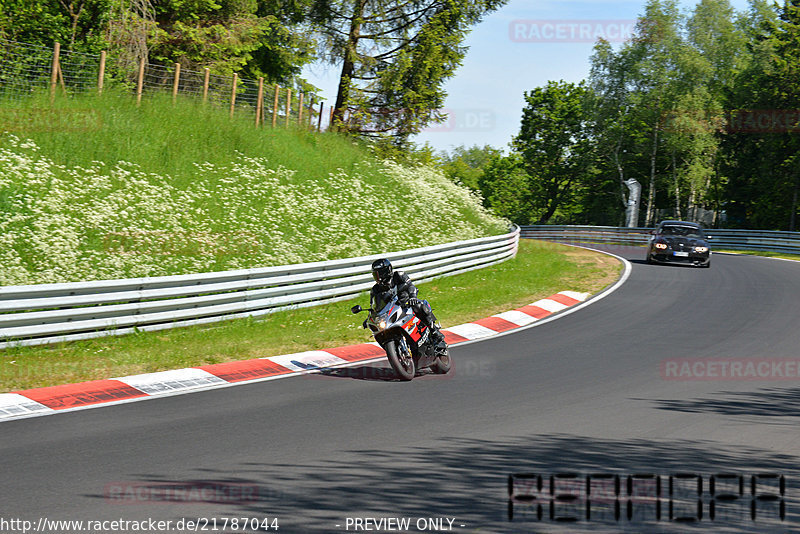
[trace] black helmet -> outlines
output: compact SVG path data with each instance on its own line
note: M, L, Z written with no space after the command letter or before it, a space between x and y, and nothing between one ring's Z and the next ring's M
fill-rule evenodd
M391 264L388 259L378 259L372 263L372 271L373 277L377 283L388 286L393 274L393 269Z

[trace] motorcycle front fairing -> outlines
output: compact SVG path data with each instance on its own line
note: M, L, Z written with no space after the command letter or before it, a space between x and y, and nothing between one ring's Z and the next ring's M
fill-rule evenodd
M389 340L395 338L399 333L409 342L414 354L419 354L419 346L427 340L429 335L429 330L414 313L412 308L402 308L394 297L378 311L371 314L367 323L377 342L382 346ZM373 302L373 310L379 309L374 306L383 302Z

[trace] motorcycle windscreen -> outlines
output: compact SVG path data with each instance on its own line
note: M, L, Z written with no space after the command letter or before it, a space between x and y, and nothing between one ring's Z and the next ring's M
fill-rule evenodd
M379 293L373 292L371 296L371 303L370 307L376 311L380 311L384 309L387 305L393 301L396 296L397 290L396 286L387 291Z

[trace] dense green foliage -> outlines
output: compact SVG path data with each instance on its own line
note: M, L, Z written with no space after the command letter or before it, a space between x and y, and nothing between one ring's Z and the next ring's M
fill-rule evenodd
M502 151L485 144L483 147L476 146L470 147L457 147L450 153L445 152L440 155L440 166L443 171L451 180L476 190L480 188L479 183L489 162L494 158L502 155Z
M209 67L214 74L227 75L237 71L243 77L265 76L268 81L285 83L291 82L305 64L314 58L314 40L299 28L306 20L310 1L253 0L0 0L0 36L13 41L50 46L59 41L69 51L96 53L107 49L116 60L114 65L123 71L132 69L142 56L154 64L171 65L177 61L190 70Z
M762 0L752 0L747 13L734 12L727 0L701 0L690 13L681 13L674 0L649 0L632 39L616 49L602 39L596 44L589 78L581 84L551 83L528 93L519 134L513 139L511 155L497 158L483 168L477 182L487 206L518 223L624 224L628 193L626 181L634 178L643 186L639 225L649 226L666 217L699 221L711 226L796 230L800 179L800 84L800 1L792 0L779 5Z

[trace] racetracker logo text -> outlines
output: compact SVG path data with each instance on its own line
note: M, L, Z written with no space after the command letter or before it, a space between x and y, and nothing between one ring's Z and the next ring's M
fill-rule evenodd
M118 504L130 505L153 504L198 504L202 503L227 504L239 504L256 502L266 497L270 492L256 485L250 484L207 482L123 482L108 483L104 488L104 497L106 501Z
M788 380L800 380L800 359L668 359L662 361L660 365L661 378L665 380L708 381Z
M623 42L631 38L636 24L636 20L513 20L509 26L509 36L512 42L523 43L549 43L556 42L593 43L602 38L609 42Z

